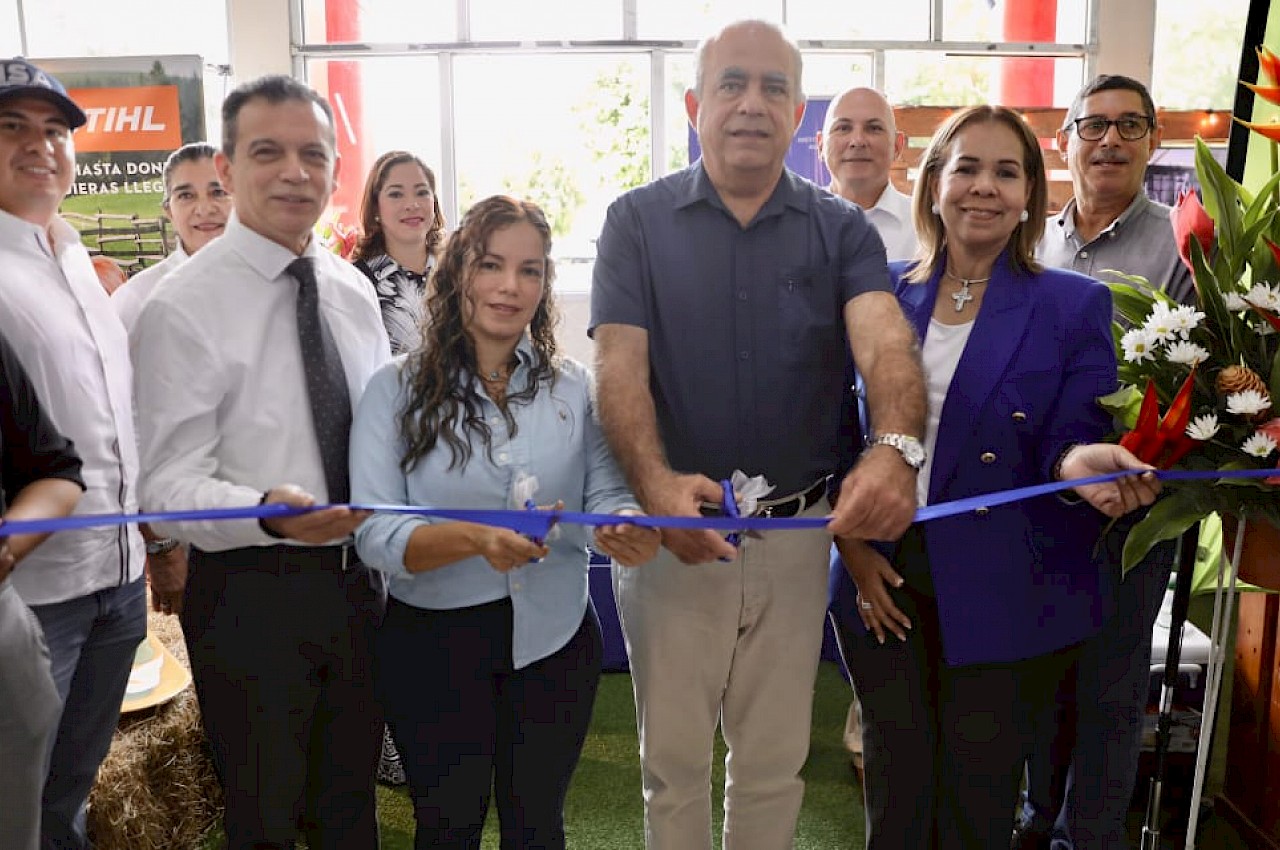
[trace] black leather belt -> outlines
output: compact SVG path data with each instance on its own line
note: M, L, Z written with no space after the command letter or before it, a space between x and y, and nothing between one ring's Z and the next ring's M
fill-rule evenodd
M791 517L803 512L814 506L822 498L826 495L830 477L823 477L805 491L778 499L758 501L752 517L781 518ZM705 516L723 516L723 510L720 506L705 502L701 507L701 513Z
M758 501L753 517L784 518L791 517L803 512L814 506L822 498L826 495L829 479L823 478L816 482L807 490L782 499Z
M260 547L247 547L217 552L207 552L193 549L193 554L198 561L215 562L228 572L245 571L265 572L280 575L324 571L341 573L362 567L353 543L313 547L286 545Z

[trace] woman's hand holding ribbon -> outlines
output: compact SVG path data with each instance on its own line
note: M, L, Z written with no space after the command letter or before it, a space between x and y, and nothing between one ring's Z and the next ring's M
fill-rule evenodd
M1143 506L1152 504L1161 491L1162 486L1151 465L1143 462L1126 449L1116 444L1096 443L1076 445L1068 449L1060 464L1060 476L1062 480L1084 478L1132 469L1135 474L1104 483L1075 487L1074 491L1100 512L1112 518L1121 516Z

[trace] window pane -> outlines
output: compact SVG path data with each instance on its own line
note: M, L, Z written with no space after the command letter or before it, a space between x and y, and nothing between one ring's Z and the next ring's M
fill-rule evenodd
M545 54L534 56L460 56L454 64L459 209L464 210L478 199L500 192L531 200L543 207L554 230L559 290L585 292L589 287L589 266L576 261L591 259L608 204L621 192L650 180L649 75L647 57L629 54ZM505 81L501 106L494 105L494 79Z
M357 220L360 197L368 170L377 157L388 150L403 149L418 155L436 174L438 191L444 199L446 187L442 185L438 63L435 57L370 58L358 61L336 60L309 60L306 67L309 84L328 98L334 110L338 149L342 157L339 186L332 201L333 212L342 213L344 221L354 224ZM406 89L411 86L412 94L407 96Z
M886 88L891 101L896 104L959 106L984 103L1001 103L1005 101L1001 86L1002 79L1010 83L1025 83L1029 75L1040 75L1043 93L1029 98L1033 102L1009 103L1013 106L1067 106L1083 82L1083 60L1076 58L1007 58L948 55L940 52L893 51L886 54Z
M683 94L694 84L695 62L692 52L671 53L666 56L665 133L667 148L665 159L665 173L671 173L690 165L688 136L689 126Z
M993 3L988 0L940 0L943 4L943 39L950 41L1081 43L1085 40L1087 29L1088 0L1058 0L1055 14L1050 4L1034 0L1005 0Z
M312 44L351 42L392 43L432 43L457 41L456 5L452 2L405 2L401 0L302 0L304 42ZM333 12L332 25L326 19L326 10Z
M471 39L477 41L508 40L594 40L622 38L622 0L542 0L536 3L525 0L470 0Z
M168 0L116 0L108 4L97 0L61 0L55 3L24 3L29 53L33 57L107 56L196 54L213 63L228 62L226 7L221 3L185 3L179 15Z
M750 18L756 18L781 22L783 18L784 0L693 0L689 2L674 2L670 0L637 0L637 34L640 39L697 40L709 35L725 22Z
M786 7L788 29L796 39L891 40L927 40L929 33L929 0L898 0L894 2L892 14L868 14L865 8L853 3L834 4L827 0L788 0Z
M1204 3L1200 0L1158 0L1153 50L1152 94L1158 107L1170 109L1232 109L1237 89L1237 76L1248 4L1247 0L1217 0L1213 3Z
M873 56L869 53L841 53L827 52L817 53L803 52L803 89L807 97L828 97L851 87L873 85Z
M19 55L22 51L17 12L17 6L15 0L0 0L0 55L7 57Z

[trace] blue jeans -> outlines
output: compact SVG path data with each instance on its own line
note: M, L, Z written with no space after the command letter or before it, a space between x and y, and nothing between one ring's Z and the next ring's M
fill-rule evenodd
M1028 789L1023 802L1022 823L1034 831L1050 834L1052 850L1109 850L1128 847L1125 822L1135 783L1141 745L1141 729L1150 687L1151 637L1175 558L1178 541L1167 541L1156 546L1123 580L1112 585L1115 606L1098 635L1082 644L1072 704L1059 706L1059 716L1075 722L1074 736L1064 738L1061 727L1042 715L1039 719L1027 771ZM1106 538L1105 568L1118 572L1124 536L1115 529ZM1044 789L1064 788L1063 797L1047 793Z
M118 722L121 705L137 647L146 635L145 581L140 578L126 585L99 591L63 602L31 607L40 622L50 654L52 676L63 705L56 737L47 758L48 768L42 803L42 849L47 850L84 850L89 847L86 829L86 803L99 767L107 753Z

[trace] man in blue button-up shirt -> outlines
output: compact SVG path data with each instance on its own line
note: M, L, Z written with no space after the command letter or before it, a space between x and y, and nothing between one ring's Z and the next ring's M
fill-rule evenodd
M689 168L622 196L608 211L594 274L591 330L597 342L600 416L609 441L642 506L652 514L696 516L702 503L720 501L720 484L736 469L769 479L775 514L824 517L830 510L823 481L834 471L843 369L849 347L866 375L871 408L885 436L915 440L923 431L924 395L914 337L891 294L882 241L858 209L784 169L784 156L804 111L798 48L770 23L747 21L729 25L700 46L695 87L685 97L704 157ZM813 684L821 645L830 533L896 540L914 514L915 469L890 446L877 446L848 475L827 531L765 533L736 548L711 531L667 531L664 551L642 570L615 571L615 587L635 685L640 731L648 845L663 848L709 848L711 752L717 721L732 753L727 761L725 847L790 848L803 790L798 773L807 757Z

